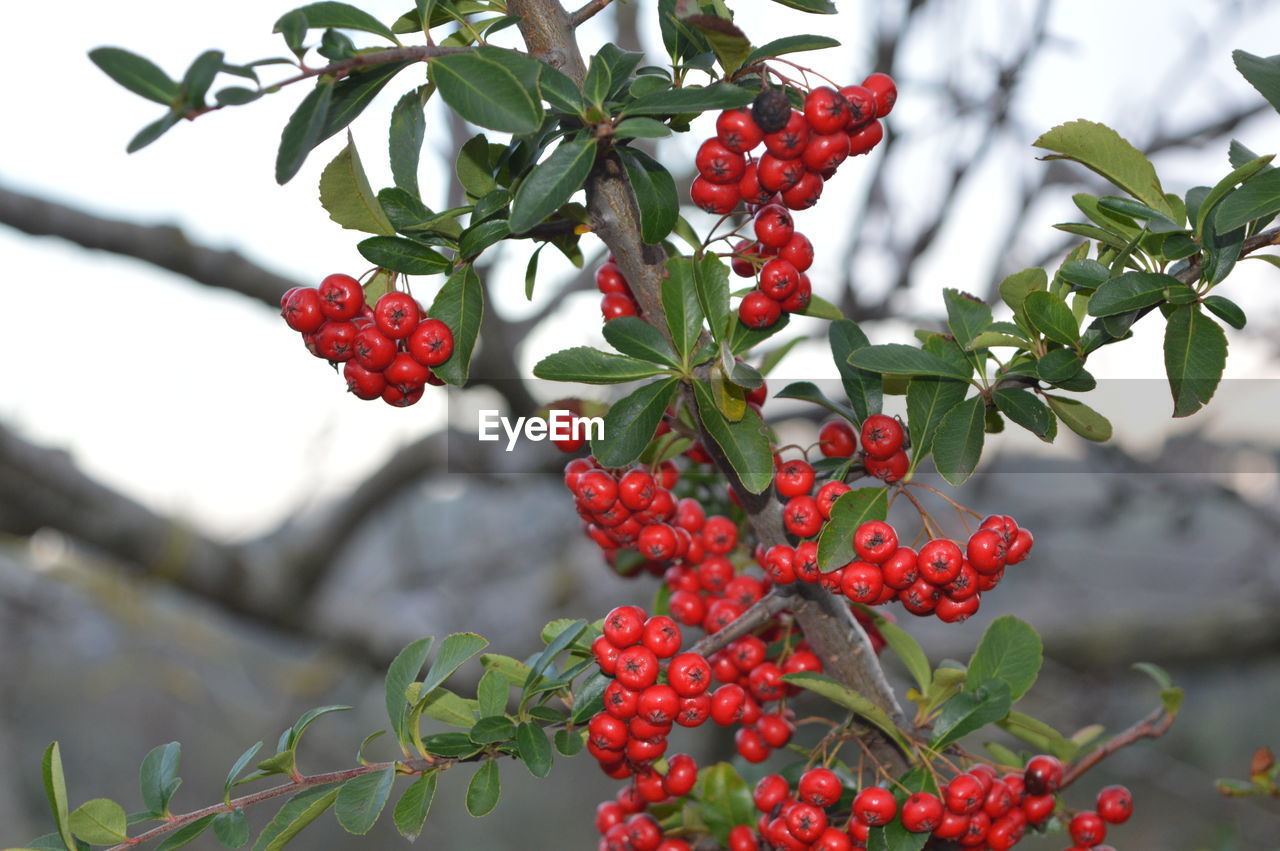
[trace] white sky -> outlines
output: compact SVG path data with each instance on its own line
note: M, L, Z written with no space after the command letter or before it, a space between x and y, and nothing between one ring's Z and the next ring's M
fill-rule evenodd
M357 400L273 313L234 294L207 289L139 262L0 230L4 302L2 337L11 355L0 375L0 420L41 444L67 448L88 472L163 511L177 512L216 532L246 535L271 526L292 509L350 484L400 445L441 422L442 394L405 411ZM268 268L313 284L334 270L359 274L367 265L353 249L361 235L334 226L315 201L318 172L342 144L337 138L322 146L288 187L274 185L274 145L301 92L287 92L178 127L142 153L126 157L124 144L161 109L119 88L89 62L86 52L99 45L120 45L154 59L174 77L204 48L223 48L232 62L285 53L270 25L295 3L225 0L194 18L163 0L83 4L55 20L38 3L6 4L6 29L14 34L0 88L7 116L0 140L0 183L112 217L182 226L196 241L240 250ZM1244 25L1214 23L1227 6L1199 3L1122 5L1074 0L1060 4L1051 29L1063 39L1037 63L1019 109L1027 123L1023 140L989 168L978 190L965 196L966 222L981 223L1008 211L1008 177L1037 167L1029 141L1055 123L1085 116L1141 137L1162 114L1175 125L1201 122L1254 95L1229 64L1232 46L1266 55L1277 51L1280 9L1243 14ZM1024 20L1029 3L952 3L937 30L906 46L913 77L900 80L902 122L930 107L929 82L973 50L1004 55L1003 29ZM844 39L847 48L801 59L839 79L867 73L863 3L835 17L806 16L764 0L738 0L739 22L758 44L785 33L820 32ZM984 251L980 226L945 235L924 266L937 285L920 291L914 307L936 312L941 286L979 287L988 264L958 262ZM384 156L386 117L399 92L410 85L413 70L404 73L352 127L375 187L390 183ZM521 352L526 365L558 347L598 338L597 298L583 294L566 307L568 321L533 336ZM1159 335L1090 360L1098 377L1160 377ZM1277 315L1275 269L1256 263L1228 291L1262 320ZM1196 64L1198 84L1160 104L1134 98L1171 60ZM1165 189L1177 192L1226 172L1223 150L1175 161ZM814 280L819 294L834 295L821 281L834 273L821 244L840 217L817 211L798 219L820 249ZM1236 341L1228 365L1229 376L1278 375L1259 348ZM1246 125L1244 140L1260 153L1280 149L1280 122L1273 117ZM782 370L787 375L835 374L828 359L801 353ZM371 0L360 5L388 22L408 7L406 1ZM512 314L523 312L522 258L510 262ZM424 162L422 181L429 203L443 198L445 179ZM933 173L895 176L924 205ZM1207 25L1225 32L1197 56L1185 39ZM689 161L701 134L670 144L671 162ZM965 137L957 134L912 140L943 153ZM1254 402L1258 420L1274 418L1276 396ZM856 166L837 178L856 196ZM602 31L591 26L583 40L589 49ZM1046 224L1065 218L1062 211L1043 211ZM1110 412L1121 429L1130 414ZM909 202L901 215L919 215Z

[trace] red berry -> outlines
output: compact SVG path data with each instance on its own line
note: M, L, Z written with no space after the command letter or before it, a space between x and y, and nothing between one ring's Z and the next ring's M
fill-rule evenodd
M785 126L777 132L765 134L764 139L765 146L770 154L781 159L795 159L801 155L808 140L810 133L809 125L802 113L793 110Z
M657 615L650 618L645 622L642 637L642 643L651 650L660 659L670 658L677 653L682 642L681 632L674 620L667 616Z
M1032 533L1027 529L1020 527L1014 539L1008 546L1006 553L1006 564L1017 564L1025 558L1033 546L1034 540Z
M736 524L728 518L720 515L708 517L703 527L701 533L703 543L708 553L722 556L733 550L738 540L738 532Z
M981 808L985 795L984 787L980 780L969 774L961 774L952 780L944 789L944 796L947 809L955 813L966 815L974 812Z
M906 547L899 547L881 566L885 586L900 590L910 587L918 578L918 557L913 549Z
M352 322L342 321L325 321L318 330L316 338L316 351L323 357L333 362L345 362L352 359L354 355L354 339L357 332L356 326Z
M794 234L794 224L790 213L783 207L776 205L770 205L761 209L755 216L753 226L757 240L763 246L770 248L780 249L788 243Z
M625 605L613 608L605 617L603 624L603 635L618 648L627 648L639 643L643 639L645 621L647 617L644 610L636 606Z
M856 797L853 804L853 813L858 822L870 826L884 825L890 822L897 813L898 809L897 801L891 791L883 787L871 786L863 789Z
M766 263L761 271L759 283L759 290L776 301L784 301L795 289L798 284L799 273L793 265L787 261L780 258L773 258Z
M791 498L787 503L783 510L784 524L788 532L800 538L808 538L818 533L822 525L822 518L816 502L812 496L802 495Z
M760 717L756 725L766 743L772 748L778 748L785 747L789 742L794 732L794 725L780 714L765 714Z
M818 491L815 497L820 513L824 520L830 518L832 508L839 497L852 489L843 482L833 480L825 483Z
M840 94L844 96L849 107L849 116L845 129L851 132L865 125L876 117L875 97L872 91L863 86L849 86L841 89Z
M803 178L807 171L801 159L782 159L766 153L758 160L756 177L762 193L771 193L783 192L792 188Z
M975 570L982 574L991 575L1000 571L1005 565L1006 546L999 533L991 529L980 529L970 537L967 547L967 556L968 560Z
M679 712L676 718L676 723L684 727L697 727L704 723L710 715L711 705L711 698L705 694L681 698Z
M805 803L799 803L786 811L785 817L788 830L797 839L803 842L812 843L827 828L828 822L826 814L820 807Z
M876 564L883 564L898 548L898 538L893 527L882 521L874 520L861 524L855 531L853 537L854 550L862 560Z
M898 599L908 611L919 616L927 615L932 613L941 597L939 589L921 576L912 586L898 592Z
M686 754L678 754L668 759L668 768L667 773L663 779L663 785L667 794L672 797L682 797L691 791L697 780L697 766L694 758Z
M320 308L325 317L330 320L349 320L358 316L365 304L363 289L356 279L344 274L333 274L326 277L319 286L317 294L320 300Z
M803 313L810 301L812 292L810 278L804 273L800 273L796 289L781 304L782 309L790 313Z
M1106 836L1106 825L1098 813L1091 811L1079 812L1072 818L1068 826L1068 831L1074 842L1081 846L1092 847L1102 842Z
M669 729L678 714L680 697L671 685L661 684L653 684L643 689L639 695L636 720L642 719L652 725L659 725Z
M935 585L944 585L955 579L960 573L963 556L958 545L948 539L934 539L922 546L917 557L917 567L920 577Z
M881 414L875 414L867 417L863 424L861 438L863 447L868 457L880 460L888 459L902 448L905 435L901 424L897 419Z
M344 364L343 373L349 392L363 400L372 400L380 397L386 386L386 378L379 372L369 370L362 366L355 360L350 360Z
M400 352L382 373L388 384L393 386L405 394L409 394L424 387L430 375L429 368L419 363L409 352Z
M786 780L779 774L769 774L761 778L756 784L753 791L753 800L757 809L766 814L771 813L776 806L787 798L790 792L790 787Z
M705 692L711 683L711 672L710 665L704 657L696 653L686 652L675 656L670 663L668 669L668 681L678 694L684 697L696 696Z
M387 337L397 340L408 338L418 326L420 319L420 311L416 301L406 293L398 292L387 292L379 298L374 308L374 322L378 329Z
M741 198L741 194L737 183L715 183L700 175L693 181L690 192L693 203L700 208L709 213L720 215L728 214L736 208Z
M939 619L946 623L957 623L965 620L977 612L980 605L980 596L976 594L961 600L957 600L948 596L943 596L938 599L934 612Z
M428 367L437 366L448 360L453 351L454 339L451 329L442 320L427 318L421 321L409 336L409 351L416 360Z
M381 333L375 326L370 325L357 331L353 340L354 362L370 371L379 372L387 368L396 357L397 350L395 341Z
M879 72L870 74L861 85L873 93L875 100L877 118L881 118L889 114L896 102L897 92L895 83L889 75Z
M890 483L897 481L905 475L909 468L909 460L907 454L904 450L900 450L884 460L868 457L864 459L864 469L868 475L878 478Z
M639 312L636 302L628 295L621 293L608 293L601 299L601 309L603 317L606 322L610 320L624 316L637 316Z
M598 290L603 294L616 293L631 295L630 288L618 265L612 262L606 262L596 269L595 280Z
M829 807L838 800L843 790L843 786L838 776L829 769L820 767L809 770L802 775L797 786L797 792L800 800L820 807Z
M849 120L849 104L842 94L827 86L821 86L810 91L805 100L804 107L804 116L811 129L818 134L829 134L843 129Z
M877 120L873 120L864 127L850 134L850 156L854 156L867 153L882 141L884 134L883 124Z
M782 192L782 201L787 208L793 210L802 210L807 209L815 205L821 196L824 185L824 179L818 174L808 170L793 185Z
M811 267L814 257L814 250L812 244L805 235L799 232L793 231L791 238L779 249L778 257L792 264L798 272L804 272Z
M647 558L657 561L664 561L674 557L677 549L677 538L674 530L668 525L664 523L647 524L641 531L637 543L637 550Z
M852 426L844 420L832 420L824 424L819 433L819 447L824 457L851 457L856 450L856 436Z
M717 136L721 143L730 150L742 154L751 151L763 141L764 135L752 116L750 110L744 109L722 111L716 122Z
M921 833L932 831L940 824L943 812L943 808L938 798L928 792L920 792L911 795L902 805L901 819L904 827L910 832Z
M746 691L738 684L726 684L717 689L711 696L711 719L721 726L727 726L740 719L747 699Z
M1047 820L1052 814L1056 805L1056 798L1052 793L1041 795L1029 795L1023 800L1021 807L1031 824L1039 824Z
M1038 755L1029 760L1024 771L1024 782L1027 792L1034 796L1056 793L1060 787L1064 774L1064 765L1058 758L1048 755Z
M735 184L744 176L746 164L743 154L730 149L717 138L711 138L703 142L696 155L695 164L701 176L712 183L721 184Z
M776 323L781 316L782 309L778 302L774 300L759 290L753 290L742 299L739 308L739 317L743 324L749 327L760 329L770 327Z
M592 642L592 652L602 672L610 676L615 674L618 655L621 651L607 636L601 635Z
M776 190L771 190L764 187L760 178L760 164L754 161L747 164L742 177L738 184L738 188L742 202L750 206L759 206L768 203ZM751 275L742 275L746 277Z
M775 488L780 496L791 497L809 494L815 481L815 473L813 467L803 460L793 459L783 463L776 473L775 480Z
M321 301L317 290L307 287L298 287L288 291L282 301L281 314L290 328L301 333L309 333L317 331L326 320L326 315L321 309Z
M793 563L795 552L793 548L784 544L779 544L771 547L765 554L762 566L776 584L785 584L794 582L796 578Z
M1133 811L1132 796L1126 787L1119 785L1105 787L1099 791L1097 798L1097 812L1104 821L1113 824L1120 824L1128 820Z
M841 129L825 135L812 135L809 140L802 155L802 159L806 167L813 173L820 173L838 168L850 155L851 147L849 135Z
M855 562L843 568L841 584L841 592L852 601L872 606L878 601L884 586L881 572L878 566L864 562Z

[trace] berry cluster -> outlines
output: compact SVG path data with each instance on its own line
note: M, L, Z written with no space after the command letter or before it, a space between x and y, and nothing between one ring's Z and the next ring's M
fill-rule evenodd
M605 321L624 316L640 316L640 310L630 286L613 257L611 254L606 261L596 269L594 278L598 289L602 294L601 309Z
M380 398L393 406L406 407L421 399L426 384L444 384L430 369L447 361L453 350L453 333L446 323L430 317L408 293L387 292L370 308L358 280L342 273L326 276L318 288L296 287L285 293L281 301L282 315L289 327L301 333L308 351L335 364L342 363L349 391L365 401Z
M742 323L760 329L774 325L784 313L804 311L813 292L806 272L815 258L811 242L795 229L789 210L805 210L818 203L824 184L848 157L869 152L883 137L883 126L878 119L888 114L896 99L896 86L888 74L870 74L862 85L835 89L823 85L807 92L802 111L794 109L785 93L776 89L764 90L750 109L725 110L716 121L716 135L701 144L695 162L699 175L691 185L691 199L706 212L723 215L733 213L742 203L754 216L754 241L742 240L734 247L733 268L739 276L758 279L756 289L745 295L738 309ZM763 143L766 151L757 159L750 154Z

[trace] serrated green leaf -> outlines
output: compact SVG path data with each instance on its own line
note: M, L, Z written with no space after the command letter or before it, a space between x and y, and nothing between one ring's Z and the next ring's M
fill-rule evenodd
M797 672L783 675L784 681L814 692L843 707L856 713L882 731L906 751L910 751L910 744L904 735L893 723L885 711L860 694L846 687L829 676L811 672Z
M626 146L616 148L637 199L637 205L640 217L642 239L647 243L657 244L667 237L676 225L679 214L679 198L674 178L664 166L643 152Z
M438 781L438 771L429 771L408 787L396 805L393 812L393 820L400 834L412 842L421 833L433 801Z
M523 233L540 223L567 202L572 195L582 187L590 172L596 156L597 144L595 139L579 137L565 141L543 162L536 165L520 185L512 201L510 224L513 233Z
M177 774L181 756L181 745L176 741L152 749L143 760L140 769L140 789L143 802L150 812L163 815L168 813L169 803L182 781Z
M546 356L533 368L534 376L545 380L600 384L624 383L661 374L663 370L650 363L633 358L600 351L590 347L574 347Z
M1078 435L1091 441L1100 442L1108 440L1112 433L1112 426L1106 418L1083 403L1074 399L1046 394L1044 398L1059 419Z
M476 744L491 744L511 740L516 735L516 726L511 720L501 715L482 718L474 722L467 734Z
M1066 158L1076 161L1104 177L1150 207L1172 217L1174 213L1167 201L1154 168L1144 155L1112 129L1104 125L1083 120L1075 120L1055 127L1037 139L1033 145L1055 152L1044 159Z
M731 423L718 411L710 386L700 381L695 381L693 385L700 418L705 429L719 447L746 489L752 493L762 493L771 486L773 477L772 455L763 422L758 414L748 406L741 420Z
M1107 282L1110 277L1110 269L1096 260L1085 258L1065 262L1058 273L1061 278L1078 287L1089 290L1095 290Z
M465 264L451 274L431 304L428 315L445 323L452 332L455 346L451 355L444 363L432 368L434 374L453 386L463 386L468 378L472 354L482 324L484 308L484 288L473 264Z
M492 53L498 48L479 48L470 52L437 57L432 63L432 74L440 94L451 108L466 120L481 127L519 135L534 132L541 125L543 112L540 102L519 77Z
M1042 440L1051 443L1056 435L1056 421L1051 410L1030 391L1019 388L1003 388L995 391L992 396L994 402L998 410L1015 423L1030 431Z
M1276 56L1260 57L1241 50L1236 50L1231 53L1233 61L1238 71L1276 110L1280 111L1280 60Z
M490 759L483 762L469 783L466 795L466 808L473 817L483 817L493 810L500 798L500 777L497 759Z
M679 359L671 345L656 328L638 317L623 316L606 322L603 327L603 336L620 353L627 356L666 367L679 367Z
M127 832L127 814L119 804L109 799L99 798L87 802L71 812L68 818L68 822L71 832L81 839L92 844L103 845L111 845L125 840Z
M999 289L1002 299L1013 311L1017 322L1029 329L1024 308L1026 298L1030 293L1046 289L1048 280L1046 271L1039 268L1028 268L1008 276L1001 282Z
M1002 680L1009 686L1011 697L1015 701L1021 698L1035 682L1043 660L1042 643L1038 633L1028 624L1015 617L1006 615L998 618L988 626L968 665L965 692L972 694L984 685L994 680Z
M170 78L157 66L146 58L123 49L114 47L100 47L89 52L89 58L105 73L123 87L149 100L168 106L178 97L180 89L179 84Z
M945 704L935 724L930 747L936 750L940 750L969 734L1006 717L1009 713L1013 702L1009 684L1000 678L986 682L976 690L963 692L954 696Z
M731 84L719 83L707 87L693 86L656 92L633 100L622 109L621 115L666 115L699 113L709 110L731 109L746 106L755 98L752 92Z
M476 722L477 714L479 708L476 700L466 699L443 687L436 687L423 698L420 684L411 684L408 691L408 697L415 698L415 710L419 710L425 716L453 726L469 728Z
M985 437L984 423L986 411L985 400L979 395L955 405L939 420L933 440L932 451L938 471L948 483L957 486L966 480L975 470L982 453Z
M1201 311L1197 304L1177 306L1169 313L1164 341L1165 366L1174 402L1174 417L1184 417L1193 414L1207 403L1215 393L1225 367L1227 352L1227 340L1221 327Z
M702 329L703 315L698 299L694 270L695 260L687 257L673 257L666 263L667 275L663 280L661 287L661 299L668 328L676 350L686 360L698 341Z
M486 671L477 684L476 697L477 704L481 717L500 715L506 711L509 694L509 687L507 677L499 671L491 669L486 665ZM480 660L484 665L484 658Z
M604 418L603 435L591 441L592 452L601 463L613 467L625 466L638 458L653 437L660 421L678 388L679 380L674 377L645 384L611 405Z
M407 92L399 99L392 111L388 136L389 161L395 185L415 196L419 196L418 173L421 151L426 135L426 123L424 109L424 100L432 90L427 86Z
M948 316L948 325L957 342L966 349L974 339L992 323L992 309L983 302L957 290L948 288L943 290L943 294Z
M969 386L964 382L948 379L925 377L911 378L907 391L907 402L908 424L913 451L912 456L917 463L931 452L938 428L946 414L963 401Z
M345 228L386 236L394 236L395 229L372 190L352 138L348 135L347 145L322 171L319 185L320 201L332 220Z
M872 520L883 520L887 517L888 491L885 487L856 488L842 494L831 507L830 520L823 526L818 543L818 564L820 572L827 573L853 560L855 556L852 541L854 532L862 523Z

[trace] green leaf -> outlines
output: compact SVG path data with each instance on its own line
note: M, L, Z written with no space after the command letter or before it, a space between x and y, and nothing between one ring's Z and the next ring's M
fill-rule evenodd
M578 137L564 142L543 162L535 166L516 191L511 207L510 226L513 233L524 233L550 216L564 204L584 185L596 157L597 145L595 138Z
M1048 352L1036 362L1036 373L1042 380L1052 384L1060 385L1071 380L1081 373L1084 367L1084 362L1079 355L1069 349L1055 349Z
M855 367L883 374L916 376L921 375L956 379L966 381L970 379L972 371L928 352L908 345L893 343L863 347L854 351L848 359L848 363Z
M447 271L451 265L450 261L439 253L417 241L398 236L375 236L366 239L357 244L357 249L363 257L378 266L409 275L432 275Z
M302 101L289 118L282 133L275 166L275 178L278 184L284 185L297 174L311 150L324 138L323 133L333 96L334 84L332 80L322 79Z
M645 361L667 367L679 367L679 359L670 344L656 328L638 317L624 316L606 322L603 327L604 337L616 350L625 355Z
M574 709L572 719L575 724L583 723L603 707L602 695L611 679L601 672L597 671L586 678L575 691Z
M223 846L231 848L240 848L248 843L250 836L250 830L248 820L243 809L238 808L230 812L220 813L213 818L212 825L216 837Z
M731 109L746 106L754 100L754 93L731 84L719 83L708 87L693 86L656 92L640 97L626 105L621 111L621 115L664 115L700 113L709 110Z
M1046 394L1044 398L1059 419L1078 435L1086 439L1097 442L1103 442L1111 438L1112 426L1106 418L1083 403L1074 399Z
M274 25L273 32L281 34L291 52L301 61L306 52L304 43L308 26L305 14L299 10L293 10L281 16Z
M392 111L388 137L389 161L395 185L415 196L419 196L418 173L421 150L426 136L426 123L424 109L424 100L432 90L419 88L409 91L399 99Z
M649 363L632 358L605 352L589 347L574 347L546 356L533 368L534 375L541 379L555 381L568 381L593 384L610 384L623 383L659 375L664 371Z
M798 672L783 675L784 681L814 692L859 715L882 731L907 752L911 750L909 742L903 734L893 723L886 712L862 695L846 687L829 676L811 672Z
M718 343L723 338L732 320L732 314L729 307L729 267L715 255L708 253L693 266L695 291L702 313L707 317L713 339Z
M147 99L167 106L172 104L180 93L179 84L170 78L157 66L148 59L120 48L112 47L100 47L89 52L89 57L101 70L126 89Z
M749 787L730 763L720 762L701 769L692 794L699 803L698 813L707 828L722 847L727 841L728 834L734 826L741 824L752 824L756 813Z
M428 695L438 686L445 682L461 665L488 646L488 640L474 632L453 633L443 640L437 653L423 681L421 694Z
M577 85L566 75L547 64L543 64L540 70L539 87L542 97L550 104L553 110L571 115L581 114L585 109L582 97Z
M75 849L77 846L69 826L67 794L65 779L60 753L60 745L56 740L46 748L42 760L42 775L43 783L55 826L67 849Z
M553 756L550 742L543 728L530 722L523 722L519 725L516 736L517 749L521 759L533 776L541 778L548 776L552 766Z
M496 759L489 759L484 761L469 783L466 795L466 808L473 817L483 817L494 809L500 797L500 783L499 766Z
M831 0L773 0L782 5L805 12L817 14L836 14L838 10L835 5Z
M1055 127L1037 139L1033 145L1055 152L1044 159L1071 159L1096 172L1150 207L1172 217L1174 213L1166 199L1154 168L1144 155L1112 129L1104 125L1083 120L1076 120Z
M912 454L917 463L932 451L939 424L947 413L963 401L969 386L964 382L948 379L919 377L911 379L907 389L907 408L909 429L913 450Z
M922 693L927 693L932 681L932 672L926 654L917 640L909 633L878 612L868 608L867 612L874 620L877 628L889 646L908 670Z
M675 227L679 214L679 198L674 179L666 168L644 152L625 146L615 148L618 153L636 197L640 218L642 239L647 243L657 244L667 237Z
M399 652L389 667L384 681L385 703L392 730L398 741L404 743L407 738L404 732L404 727L409 708L405 692L410 683L415 681L430 652L434 637L426 637L412 642Z
M164 745L158 746L148 753L141 764L140 773L140 786L143 803L151 813L162 815L167 814L170 800L182 782L177 774L181 755L181 745L176 741Z
M1028 268L1008 276L1001 282L999 289L1002 300L1013 310L1015 319L1020 325L1029 330L1031 326L1027 320L1024 307L1026 298L1030 293L1046 289L1048 280L1046 272L1039 268Z
M473 742L480 744L490 744L507 741L513 739L516 733L515 723L503 715L482 718L474 722L468 733Z
M423 697L420 684L411 684L407 696L419 698L415 702L415 710L419 710L428 717L450 725L469 729L475 724L479 707L478 701L466 699L443 687L436 687Z
M412 843L422 831L434 797L438 781L438 771L429 771L408 787L395 807L393 813L393 820L400 833Z
M482 656L481 661L485 666L486 670L480 679L476 691L477 696L476 700L481 717L500 715L506 711L509 694L509 685L507 677L499 671L489 668Z
M1031 324L1047 338L1055 342L1070 346L1076 345L1079 334L1079 324L1070 308L1061 297L1046 291L1036 291L1028 294L1023 305L1027 317Z
M198 107L204 105L206 95L216 76L222 68L224 56L222 51L210 50L204 52L194 60L185 73L182 82L183 98L185 103Z
M672 129L666 124L660 121L645 117L635 117L622 120L613 130L613 139L648 138L663 138L672 135ZM629 148L620 148L618 152L627 151L633 151Z
M653 437L667 407L678 388L679 379L669 378L645 384L611 405L604 419L602 439L591 440L592 452L603 465L614 467L625 466L638 458ZM628 358L618 358L634 364L642 363ZM653 371L654 367L644 364L645 368ZM548 361L544 360L538 367L542 367ZM535 367L535 375L542 376Z
M423 740L425 747L430 754L447 758L460 759L465 759L480 752L483 748L470 740L466 733L458 732L450 732L426 736Z
M1115 196L1104 196L1097 199L1098 209L1113 213L1146 223L1146 229L1151 233L1164 233L1179 232L1184 230L1183 224L1171 218L1169 214L1155 210L1144 204L1126 198Z
M840 42L835 39L823 36L813 35L796 35L773 40L752 51L743 64L749 66L761 60L791 53L824 49L840 46Z
M377 95L399 72L413 63L406 61L376 66L368 69L355 71L335 84L330 104L317 142L327 139L346 127L365 110Z
M399 43L390 29L366 12L349 4L338 2L316 2L301 7L295 11L304 14L309 28L325 28L348 29L367 32L382 36L395 43ZM279 22L274 32L279 32Z
M870 345L865 334L855 322L843 318L828 325L828 338L833 358L850 404L858 420L865 420L868 415L879 413L882 407L883 380L877 372L860 369L850 364L850 357L855 350L864 349Z
M720 448L731 466L747 490L752 493L762 493L770 487L773 477L772 454L764 424L759 415L748 407L740 421L731 423L718 411L710 386L700 380L693 384L700 419L705 429Z
M973 473L982 454L985 436L984 425L986 411L984 398L979 395L953 406L939 421L933 441L932 450L938 471L947 482L954 486L961 484Z
M955 695L944 706L934 726L930 747L936 750L944 748L967 735L1004 718L1009 714L1013 703L1009 683L995 678L972 692L968 691Z
M1085 258L1081 258L1065 262L1058 273L1061 278L1078 287L1088 290L1095 290L1107 282L1110 277L1110 272L1109 268L1096 260Z
M473 264L465 264L450 275L432 303L427 314L445 323L453 333L454 349L449 359L431 371L436 375L453 386L461 386L467 382L472 355L483 318L484 304L484 289Z
M1210 295L1203 298L1204 307L1235 329L1240 330L1246 326L1247 318L1242 309L1232 301L1220 295Z
M240 774L262 747L263 742L259 741L255 745L251 746L243 752L233 765L227 775L224 786L224 798L229 798L230 790L236 785L236 781Z
M1164 342L1164 361L1174 403L1174 417L1188 417L1209 402L1215 392L1225 367L1227 352L1227 340L1221 326L1204 314L1196 303L1176 307L1169 313Z
M591 57L585 78L582 87L582 93L588 103L602 108L612 84L611 72L608 65L599 54Z
M848 420L856 422L855 414L846 407L827 398L817 386L811 382L803 381L799 382L793 382L774 394L774 398L787 398L801 400L822 406Z
M1276 110L1280 111L1280 57L1261 57L1236 49L1232 54L1233 61L1238 71Z
M843 312L834 304L816 295L811 295L808 304L797 313L801 315L832 321L845 320Z
M434 59L431 64L434 81L447 104L464 119L481 127L519 135L535 132L540 126L544 115L541 103L516 74L493 55L496 48L479 48L466 53L445 55Z
M332 806L338 795L337 783L313 787L297 794L286 803L260 834L254 846L254 851L277 851L286 845Z
M133 137L127 146L126 151L130 154L142 149L149 145L178 123L181 118L181 113L170 112L154 122L146 126Z
M512 233L507 221L500 219L486 220L473 225L463 232L459 242L458 257L468 261L473 260L481 254L488 248L506 238Z
M497 186L493 173L493 165L491 159L491 147L485 135L479 134L469 140L461 146L455 164L455 172L459 181L469 195L480 198L495 190Z
M1207 220L1219 201L1232 191L1237 184L1244 182L1268 167L1275 155L1268 155L1254 158L1236 168L1214 186L1200 202L1195 219L1195 234L1198 238L1202 233Z
M1030 431L1042 440L1051 443L1056 435L1056 421L1051 410L1030 391L1018 388L1003 388L995 391L992 398L998 410L1015 423Z
M1216 233L1226 234L1255 220L1272 216L1280 211L1280 169L1273 169L1257 175L1230 193L1218 203L1213 216Z
M109 799L99 798L87 802L71 812L68 821L71 831L79 838L92 844L111 845L123 841L127 834L127 814L119 804Z
M335 815L338 822L347 832L358 835L366 834L375 824L387 802L396 774L395 766L391 765L381 770L357 776L344 783L338 791L335 807Z
M730 342L732 352L736 355L741 355L760 343L768 339L786 328L790 320L790 315L784 313L780 319L773 325L763 329L750 328L737 320L731 323Z
M1155 305L1164 300L1166 287L1180 285L1179 281L1171 276L1158 273L1130 271L1104 282L1093 295L1089 302L1088 313L1094 316L1110 316Z
M975 338L992 323L992 309L981 301L958 290L948 288L943 291L948 317L948 324L955 339L963 347L967 348Z
M183 826L167 837L164 842L157 846L155 851L170 851L185 846L203 834L215 822L215 816L211 814ZM247 832L244 840L247 842Z
M331 219L345 228L393 237L395 229L371 188L352 138L348 135L347 145L322 171L319 187L321 204L329 215Z
M301 737L308 727L316 720L325 715L345 711L351 711L353 707L344 705L328 705L311 709L303 713L288 732L286 740L286 750L295 750Z
M984 685L994 680L1003 680L1009 687L1011 697L1015 701L1021 698L1035 682L1043 660L1041 638L1031 626L1015 617L1006 615L998 618L988 626L968 665L965 692L973 695Z
M554 737L556 749L564 756L571 757L581 752L584 745L584 730L570 730L566 728L558 729Z
M674 257L667 262L667 275L661 283L661 299L668 328L676 350L686 360L698 341L702 329L703 315L698 299L694 270L695 260L687 257Z
M888 491L885 487L856 488L842 494L832 506L830 520L822 528L818 543L818 565L821 572L827 573L853 560L855 555L852 543L853 533L862 523L872 520L883 520L887 517Z
M1033 746L1037 751L1050 754L1064 761L1073 760L1079 748L1051 726L1035 718L1016 711L1011 711L1006 718L996 722L999 727L1017 738Z

